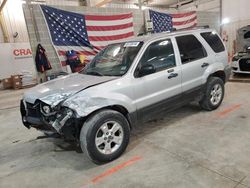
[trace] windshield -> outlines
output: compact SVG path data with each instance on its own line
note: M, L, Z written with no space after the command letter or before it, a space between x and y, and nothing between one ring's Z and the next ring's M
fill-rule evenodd
M85 74L101 76L121 76L125 74L127 72L136 56L140 49L143 43L144 42L123 42L125 43L121 43L113 44L108 46L96 55L93 60L89 63L81 73Z

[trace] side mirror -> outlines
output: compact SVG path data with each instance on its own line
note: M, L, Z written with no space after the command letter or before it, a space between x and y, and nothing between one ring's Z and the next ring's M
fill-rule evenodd
M140 77L151 74L156 72L156 71L155 67L151 64L148 64L144 65L140 68L138 76Z

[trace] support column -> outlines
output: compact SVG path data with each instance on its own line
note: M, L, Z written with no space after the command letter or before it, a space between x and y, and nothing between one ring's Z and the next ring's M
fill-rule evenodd
M4 20L3 10L7 2L7 0L3 0L2 4L1 2L0 11L0 25L3 35L5 44L6 43L10 42L9 41L9 37L8 32L6 25L5 18Z

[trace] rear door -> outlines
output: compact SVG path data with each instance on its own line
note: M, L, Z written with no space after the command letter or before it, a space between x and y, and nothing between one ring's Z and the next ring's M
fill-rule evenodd
M202 82L202 77L206 69L209 65L209 61L206 50L196 36L192 34L187 34L189 35L177 36L176 39L179 51L179 55L182 66L181 65L182 73L182 90L184 94L188 92L191 96L193 93L193 91L199 90L201 87L203 83Z
M168 108L171 108L171 104L176 104L177 99L181 94L181 68L177 62L172 41L171 39L161 39L161 40L150 43L140 59L135 71L133 85L134 85L135 101L139 117L142 117L142 120L146 121L157 115ZM138 72L143 65L149 65L149 64L154 66L156 72L143 76L138 76Z

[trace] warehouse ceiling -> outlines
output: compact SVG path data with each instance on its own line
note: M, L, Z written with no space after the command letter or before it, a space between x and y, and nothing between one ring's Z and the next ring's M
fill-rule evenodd
M175 7L176 6L180 6L195 2L196 1L198 0L141 0L141 1L143 5L154 6L171 7L171 6ZM137 0L113 0L112 3L125 3L134 4L138 4L139 1Z

